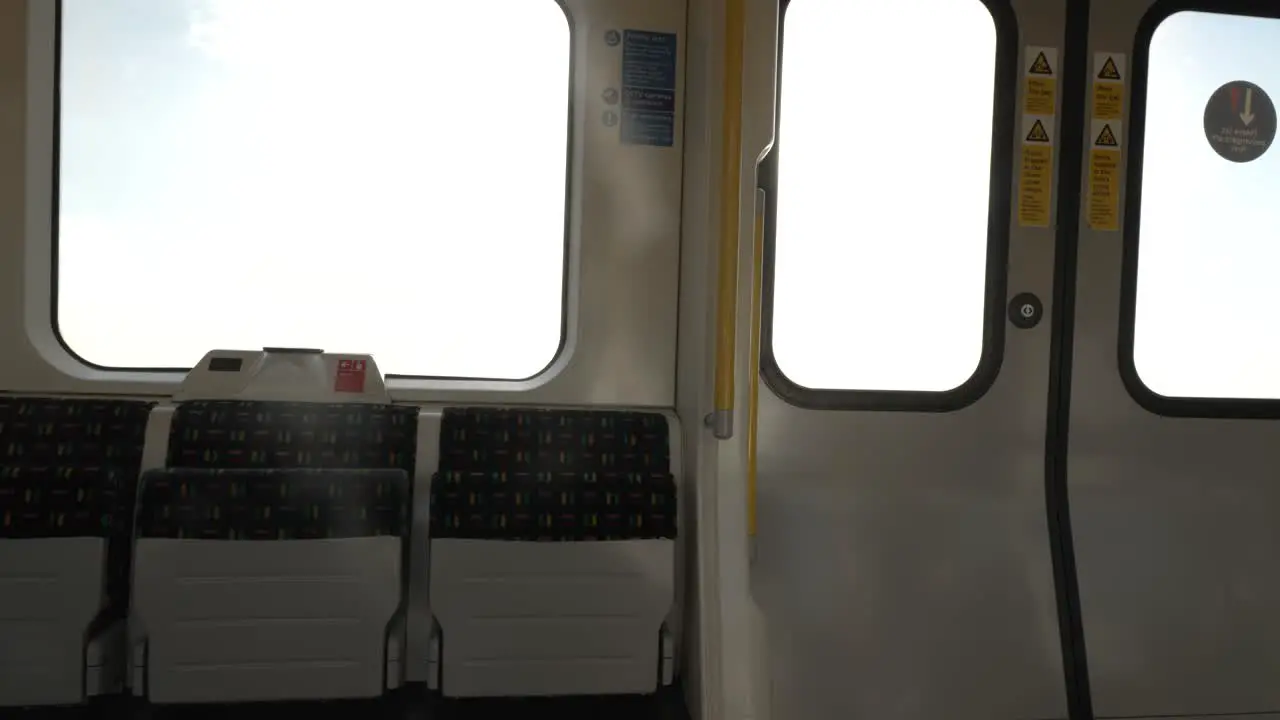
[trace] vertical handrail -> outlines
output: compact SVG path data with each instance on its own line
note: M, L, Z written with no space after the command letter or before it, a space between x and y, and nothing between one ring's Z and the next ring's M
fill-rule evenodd
M718 246L718 265L714 407L711 423L716 439L732 438L735 403L735 370L740 213L742 109L745 19L744 0L725 0L725 33L724 38L720 186L720 236Z
M750 345L749 350L749 376L747 447L747 516L749 540L753 541L757 533L757 443L760 382L760 365L763 310L762 305L765 219L767 195L763 189L757 189L755 199L755 215L753 245Z

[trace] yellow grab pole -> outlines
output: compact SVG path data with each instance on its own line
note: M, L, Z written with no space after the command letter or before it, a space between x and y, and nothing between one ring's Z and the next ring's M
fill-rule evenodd
M711 423L715 437L725 439L732 437L735 402L735 368L738 277L739 224L741 171L742 97L745 21L744 0L725 0L725 27L723 63L722 132L720 186L720 235L718 247L718 266L714 410Z

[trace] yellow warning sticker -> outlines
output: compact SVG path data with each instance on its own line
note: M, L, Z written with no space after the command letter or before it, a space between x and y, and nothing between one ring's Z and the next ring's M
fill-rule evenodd
M1112 56L1107 56L1097 74L1097 79L1108 80L1121 80L1122 78L1115 60Z
M1095 139L1094 143L1095 147L1106 148L1118 148L1119 144L1118 139L1110 124L1104 124Z
M1027 46L1025 51L1024 70L1024 114L1053 115L1056 110L1057 48L1037 46Z
M1094 54L1093 86L1093 118L1103 120L1122 120L1125 73L1125 55L1121 53L1098 52Z
M1020 227L1046 227L1050 225L1052 202L1053 146L1053 115L1025 115L1023 119L1023 142L1021 146L1020 164L1018 217Z
M1043 75L1054 75L1053 70L1048 55L1053 53L1051 48L1037 48L1033 47L1028 50L1035 50L1034 58L1031 62L1028 70L1028 74Z
M1025 139L1028 142L1041 142L1048 143L1050 139L1048 134L1041 120L1036 119Z
M1024 145L1021 154L1021 174L1019 188L1019 224L1024 227L1048 227L1050 223L1052 188L1052 147L1045 145Z
M1091 229L1105 231L1119 231L1120 215L1121 149L1122 128L1119 121L1093 120L1091 132L1093 141L1089 156L1088 209L1088 224Z

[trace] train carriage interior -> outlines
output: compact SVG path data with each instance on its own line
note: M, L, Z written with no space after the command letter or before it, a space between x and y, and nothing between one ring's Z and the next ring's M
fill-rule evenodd
M1276 152L1280 3L1250 0L0 0L0 716L32 720L275 720L290 712L324 720L1162 720L1280 720L1280 305L1280 151Z

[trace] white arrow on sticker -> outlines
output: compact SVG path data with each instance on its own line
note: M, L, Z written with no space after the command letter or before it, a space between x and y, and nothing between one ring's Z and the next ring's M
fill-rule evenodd
M1247 87L1246 92L1244 106L1244 110L1240 115L1242 122L1248 127L1256 116L1251 112L1252 98L1252 89Z

